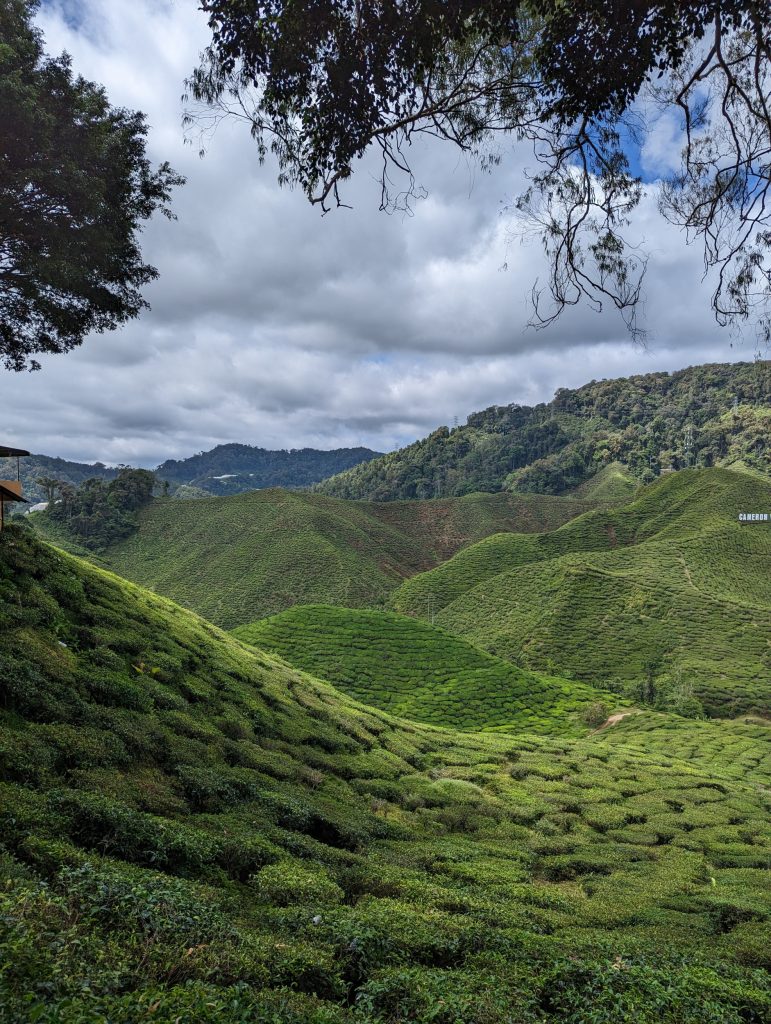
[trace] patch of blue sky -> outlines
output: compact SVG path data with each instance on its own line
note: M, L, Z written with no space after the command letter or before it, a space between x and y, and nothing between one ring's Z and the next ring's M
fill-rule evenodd
M627 161L629 173L647 185L655 183L668 176L679 167L682 149L685 141L682 117L674 112L666 111L652 118L639 111L632 111L615 127L619 137L620 147Z

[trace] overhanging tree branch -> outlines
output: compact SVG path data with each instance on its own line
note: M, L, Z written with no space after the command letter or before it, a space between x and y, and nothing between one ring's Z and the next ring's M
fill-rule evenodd
M409 144L420 134L432 135L491 163L489 141L503 134L531 141L541 167L516 205L523 231L539 231L551 267L545 288L536 289L534 323L547 324L567 306L586 299L597 309L609 303L620 311L634 337L641 336L637 317L647 256L623 236L643 192L643 181L630 169L629 152L635 132L643 143L650 126L630 127L643 101L662 114L680 114L683 146L681 167L660 186L660 213L704 246L705 271L717 273L712 305L721 324L763 316L769 297L769 202L771 131L769 88L771 61L767 4L745 0L705 0L695 3L592 0L578 5L549 0L523 2L402 0L381 5L338 0L302 4L285 0L203 0L213 39L188 83L188 95L201 105L189 113L186 125L212 129L220 116L245 116L263 160L270 150L278 158L280 182L298 185L324 212L342 201L342 188L356 161L374 144L382 151L381 208L406 207L417 192L408 157ZM406 175L407 189L395 193L391 174Z

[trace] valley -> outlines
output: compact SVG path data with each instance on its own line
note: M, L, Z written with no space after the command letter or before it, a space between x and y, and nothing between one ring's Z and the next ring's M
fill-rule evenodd
M767 980L768 864L771 853L764 771L765 728L696 723L697 732L677 716L635 716L586 738L464 733L393 717L235 640L178 606L40 542L14 525L0 536L0 582L4 623L0 641L6 681L0 722L3 904L4 1010L8 1021L271 1021L334 1024L411 1019L503 1021L513 1005L521 1022L560 1021L605 1021L662 1019L690 1024L763 1021L771 1004Z
M1 951L5 958L0 1021L59 1024L210 1021L214 1024L395 1024L402 1021L487 1024L536 1024L761 1024L771 1012L768 978L771 748L771 533L765 521L740 522L740 513L771 509L771 483L765 472L744 463L665 472L644 483L620 461L610 461L560 495L509 489L419 500L352 500L310 490L259 489L186 501L156 493L142 471L121 471L107 487L88 484L69 514L66 507L17 520L0 534L0 658L6 680L0 705Z
M250 2L246 0L0 0L0 1024L771 1024L771 40L768 3Z
M319 602L357 607L382 603L402 580L442 562L467 544L503 530L539 531L563 524L596 504L590 499L534 495L482 494L430 502L355 503L305 492L266 489L224 498L155 501L140 513L138 529L130 538L97 553L98 563L187 606L224 628L231 628L298 604ZM45 517L35 517L36 528L57 542L72 547L72 538Z

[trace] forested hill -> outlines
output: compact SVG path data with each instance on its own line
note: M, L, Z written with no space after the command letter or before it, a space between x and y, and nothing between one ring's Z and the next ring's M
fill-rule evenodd
M620 462L642 481L650 481L664 470L741 463L766 474L771 472L771 364L768 360L751 363L709 364L671 373L661 372L611 380L593 381L576 390L560 388L551 402L530 406L495 406L469 416L465 425L450 429L442 426L424 440L328 479L316 488L326 494L347 498L381 500L461 495L469 492L509 490L558 494L578 486L610 462Z
M361 447L330 450L302 449L273 451L242 444L225 444L182 460L168 460L160 465L155 472L159 479L174 485L190 485L184 496L202 496L201 491L211 495L224 495L271 487L306 487L365 461L376 458L380 453ZM88 464L45 455L34 454L21 460L20 468L26 496L34 502L45 500L47 496L39 481L44 477L78 486L87 480L96 479L113 480L120 470L99 462ZM0 478L16 476L16 459L0 459Z
M216 495L240 493L248 490L272 487L305 487L376 457L380 454L367 448L343 448L327 451L308 448L274 451L242 444L233 443L221 445L183 460L167 460L156 469L158 477L171 483L190 485Z

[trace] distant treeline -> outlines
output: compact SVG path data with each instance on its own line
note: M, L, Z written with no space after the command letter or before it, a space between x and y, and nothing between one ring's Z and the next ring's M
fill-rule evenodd
M109 467L100 462L90 464L71 461L61 458L35 454L21 459L19 465L20 473L25 495L32 502L48 500L46 488L37 481L45 478L56 481L64 481L77 487L88 479L98 478L106 480L114 479L121 470L117 467ZM0 477L16 477L16 459L0 459Z
M441 427L424 440L348 471L317 486L325 494L354 499L387 500L461 495L477 491L514 491L559 494L578 486L610 462L621 462L642 482L650 481L665 470L718 465L738 461L764 472L771 472L771 362L706 365L672 373L655 373L613 380L594 381L576 390L559 389L551 402L533 406L495 406L469 416L466 424L452 429Z

